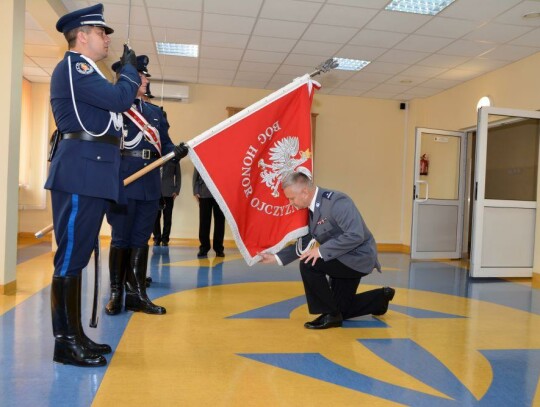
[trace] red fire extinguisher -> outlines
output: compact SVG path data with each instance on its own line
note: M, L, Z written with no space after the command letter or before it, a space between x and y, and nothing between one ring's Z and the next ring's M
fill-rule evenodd
M420 159L420 175L428 175L429 163L429 159L427 155L428 154L423 154Z

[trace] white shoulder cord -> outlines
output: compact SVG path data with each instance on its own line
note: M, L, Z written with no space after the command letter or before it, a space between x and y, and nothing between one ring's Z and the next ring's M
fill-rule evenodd
M311 250L315 245L316 241L313 237L309 242L304 250L302 250L302 238L298 238L296 245L296 252L297 256L300 256L309 250Z
M139 132L135 137L135 138L130 141L128 141L124 140L124 148L127 149L132 149L138 146L143 137L143 134L140 130Z
M82 122L80 118L76 104L74 92L72 76L71 59L71 54L68 57L68 66L70 83L70 87L73 105L75 113L79 123L84 131L91 135L95 137L99 137L104 135L109 129L112 122L116 130L122 129L123 125L122 115L111 112L109 112L111 117L108 124L106 128L102 133L98 134L94 134L86 129ZM94 68L99 75L106 79L104 75L100 71L93 61L87 58L83 55L79 55L83 58Z

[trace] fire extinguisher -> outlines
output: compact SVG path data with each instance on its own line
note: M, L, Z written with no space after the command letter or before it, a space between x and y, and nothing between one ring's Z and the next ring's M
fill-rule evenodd
M428 175L429 163L429 159L427 155L428 154L423 154L420 159L420 175Z

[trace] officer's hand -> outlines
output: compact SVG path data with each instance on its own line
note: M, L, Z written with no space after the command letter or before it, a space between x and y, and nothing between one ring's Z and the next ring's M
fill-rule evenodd
M300 261L305 261L303 262L307 264L311 262L312 266L314 266L316 262L320 257L320 255L318 247L313 247L312 249L308 250L305 252L299 257Z
M277 263L277 261L274 255L269 253L258 253L258 254L261 258L259 262L263 264L272 264Z
M183 142L180 143L180 144L174 147L175 159L179 160L185 157L188 153L188 146Z
M124 49L123 54L120 59L120 64L121 62L122 67L128 64L132 65L133 67L137 68L137 64L136 55L134 51L127 46L127 44L124 44Z

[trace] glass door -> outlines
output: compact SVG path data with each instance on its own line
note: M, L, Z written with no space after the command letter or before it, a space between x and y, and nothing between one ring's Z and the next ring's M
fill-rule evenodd
M411 246L411 259L420 259L461 258L465 183L466 147L466 134L462 132L417 128L416 135L415 174L413 193L413 212Z
M536 218L539 142L540 112L490 107L484 107L479 110L478 118L475 179L473 211L470 275L474 277L530 277L532 273L534 254Z

